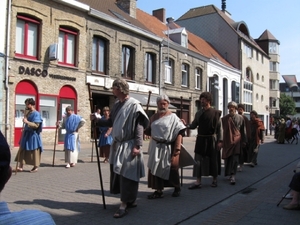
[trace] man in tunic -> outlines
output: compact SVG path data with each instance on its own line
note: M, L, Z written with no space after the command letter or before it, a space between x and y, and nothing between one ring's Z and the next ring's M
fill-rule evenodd
M150 119L150 124L145 131L145 134L151 136L148 152L149 155L148 164L149 171L148 176L148 187L157 190L147 197L149 199L163 198L163 191L164 187L174 187L173 197L178 197L180 194L179 167L179 160L181 148L182 138L185 132L185 127L181 120L177 116L168 109L170 101L167 95L162 95L157 98L157 112Z
M66 110L66 116L63 118L64 119L56 124L61 128L59 129L65 129L66 131L64 142L65 158L65 162L67 163L65 167L67 168L74 167L76 164L78 160L78 156L80 149L80 144L78 131L85 123L86 122L81 116L74 114L73 109L71 106L67 106L65 110Z
M201 188L201 176L212 176L213 180L211 186L212 187L217 187L217 177L221 172L221 164L220 149L222 146L223 136L223 132L221 120L221 111L215 109L211 107L212 97L211 93L207 92L203 92L200 96L201 109L196 113L194 119L192 123L187 125L187 129L194 129L198 127L198 133L195 146L195 160L198 164L193 167L193 176L197 178L196 182L189 187L189 189L194 189ZM183 119L184 124L186 123Z
M113 82L112 91L117 100L112 109L108 120L104 120L96 119L94 115L91 115L91 120L97 120L97 126L112 127L112 132L113 142L111 146L109 160L111 173L110 186L110 192L114 194L121 193L121 205L114 215L114 218L121 218L127 214L127 208L132 208L137 206L136 200L138 192L138 187L140 178L145 176L142 147L143 141L143 133L148 124L149 120L139 101L129 96L129 84L123 79L118 78Z
M252 155L250 163L250 166L253 167L256 165L257 165L257 158L260 145L261 144L264 142L264 134L265 128L263 122L258 116L257 112L254 110L253 109L250 113L251 131L251 137L250 142L249 142Z
M7 203L3 201L0 201L0 224L10 225L23 224L34 224L39 225L37 224L50 225L55 225L55 224L52 218L48 213L37 210L33 210L25 209L27 210L17 211L11 212L8 207ZM11 152L7 142L1 131L0 132L0 195L6 184L10 178L12 173L12 169L10 166L11 156Z
M241 150L242 146L246 146L246 132L245 127L244 120L242 116L236 113L238 107L237 103L232 101L228 103L229 114L228 114L222 118L223 136L223 142L222 159L224 159L225 165L225 176L229 176L230 184L234 185L236 181L235 176L236 176L237 168L239 161L239 155L241 154Z
M249 162L251 158L252 155L250 151L249 144L250 143L248 143L251 138L251 134L250 121L247 116L244 115L245 108L244 104L238 104L238 114L242 115L244 119L244 122L246 131L247 141L246 145L242 146L241 155L240 153L239 162L238 171L240 171L241 173L244 163L245 162Z
M43 121L39 112L35 108L35 101L32 97L25 100L26 109L26 113L23 119L23 129L18 153L15 159L20 166L16 168L18 172L23 172L23 164L34 165L30 172L37 172L40 164L41 154L43 150L40 134L42 131L42 123Z

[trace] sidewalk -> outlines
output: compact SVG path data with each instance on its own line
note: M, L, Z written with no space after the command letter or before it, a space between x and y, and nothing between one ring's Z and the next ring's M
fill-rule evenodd
M3 191L1 199L7 201L11 211L30 208L39 209L50 213L57 224L163 224L243 224L298 224L300 220L300 211L290 211L281 208L290 201L284 199L280 206L276 207L281 198L288 190L288 185L293 174L293 170L300 158L299 146L290 144L280 145L275 143L273 137L267 136L266 143L261 146L258 161L258 166L252 168L246 165L241 173L237 173L236 184L231 186L223 174L218 178L218 188L210 188L211 178L202 178L202 189L188 190L188 185L195 181L192 177L192 167L183 168L183 184L180 198L171 197L173 188L165 188L163 199L148 200L147 195L153 191L147 187L147 178L142 178L139 186L138 207L131 209L126 217L114 220L113 215L120 203L119 195L113 195L109 193L109 164L101 163L106 209L104 209L101 193L99 177L94 149L94 157L91 163L91 155L92 143L81 144L82 149L79 156L80 161L74 168L64 169L64 154L61 145L57 146L55 164L52 168L53 146L45 146L45 151L42 155L42 164L38 172L33 174L24 172L13 175ZM185 137L183 143L193 156L195 137ZM147 165L148 154L144 154L145 166ZM149 142L145 142L143 148L145 152ZM16 149L13 149L12 157L16 156ZM29 171L31 166L24 167Z

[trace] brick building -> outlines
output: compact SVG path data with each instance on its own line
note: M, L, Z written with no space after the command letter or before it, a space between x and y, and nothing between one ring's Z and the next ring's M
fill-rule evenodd
M112 82L118 77L124 77L129 83L131 96L137 98L146 110L150 91L149 115L156 110L156 95L166 93L171 98L172 110L187 121L191 121L198 108L198 99L201 92L208 90L220 90L213 75L218 74L220 79L239 84L240 71L236 69L205 41L181 27L170 21L167 25L162 18L157 15L149 15L137 9L135 0L83 0L79 1L67 0L47 0L43 1L33 0L13 0L11 13L9 55L8 62L9 68L7 75L8 88L3 90L9 106L5 109L9 117L2 116L12 126L11 137L16 147L20 138L24 113L24 100L29 97L33 97L36 101L36 109L41 112L44 122L42 136L44 144L54 144L55 122L62 117L66 106L70 105L74 107L74 111L89 121L90 105L95 105L99 108L113 105L115 100L110 90ZM224 107L236 94L237 90L230 88L221 89L225 97L219 96L214 100L215 107L219 108L224 111ZM89 142L92 135L89 122L80 130L81 142ZM93 102L89 103L88 83L90 84ZM64 132L60 131L58 141L63 142ZM147 17L152 24L147 24Z

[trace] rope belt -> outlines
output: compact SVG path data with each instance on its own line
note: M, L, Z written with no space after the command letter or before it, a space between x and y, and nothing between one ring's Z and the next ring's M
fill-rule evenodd
M173 143L171 142L167 142L167 140L160 139L156 139L152 137L152 139L158 143L165 144L167 145Z
M199 135L199 134L196 136L201 137L209 137L216 136L216 134L208 135Z

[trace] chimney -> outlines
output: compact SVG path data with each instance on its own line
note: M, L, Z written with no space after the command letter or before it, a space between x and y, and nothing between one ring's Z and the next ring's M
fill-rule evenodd
M221 7L223 12L227 11L226 10L226 0L222 0L222 6Z
M155 10L152 11L152 15L158 19L162 22L164 23L166 22L165 9L163 8Z
M131 17L136 18L136 1L138 0L116 0L117 5L118 5L127 13L131 16Z

